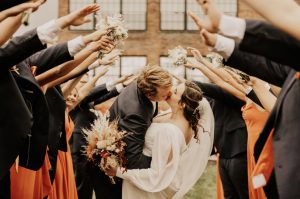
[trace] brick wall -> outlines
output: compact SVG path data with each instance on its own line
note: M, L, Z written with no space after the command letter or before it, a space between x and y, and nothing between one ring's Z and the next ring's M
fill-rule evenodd
M160 31L159 22L160 18L159 16L160 4L160 0L148 0L147 29L146 31L138 32L129 32L129 38L125 42L124 49L126 49L124 55L147 55L149 64L155 64L159 63L159 59L161 55L167 55L167 50L174 47L178 45L187 46L192 46L200 49L204 49L206 48L202 45L197 31ZM238 3L238 17L261 19L262 17L260 16L245 4L243 1L239 0ZM62 34L61 39L73 38L80 34L86 34L90 32L86 31L69 31L67 30ZM60 16L64 15L68 13L68 0L60 0L59 12Z

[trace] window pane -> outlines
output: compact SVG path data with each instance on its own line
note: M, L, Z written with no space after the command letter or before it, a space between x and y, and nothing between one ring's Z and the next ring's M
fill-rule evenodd
M117 14L121 13L121 4L120 0L96 0L97 3L100 4L101 8L100 9L100 14L104 16L111 16L117 13Z
M139 72L146 66L147 62L147 57L145 56L125 56L121 57L121 75L134 74L135 74Z
M184 30L185 1L183 0L161 0L160 8L161 16L161 29L164 30Z
M147 4L147 0L122 0L122 13L124 17L126 25L126 27L130 30L145 30L146 28L146 16Z
M217 3L219 8L227 15L236 16L237 14L237 0L217 0L216 3Z
M89 4L94 3L94 0L84 0L86 1L78 0L69 0L69 11L71 12L81 8ZM84 24L80 26L72 26L71 25L70 30L93 30L94 28L94 17L92 16L90 16L90 18L92 21L92 22L85 24Z

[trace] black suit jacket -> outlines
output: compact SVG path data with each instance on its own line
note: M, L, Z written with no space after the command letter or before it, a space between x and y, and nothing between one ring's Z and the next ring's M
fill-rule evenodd
M33 54L34 53L39 51L45 48L47 46L42 44L38 37L36 29L29 31L20 36L16 37L15 37L8 42L4 47L0 48L0 64L1 62L0 72L8 69L14 65L22 61Z
M126 149L126 156L128 160L128 169L143 168L150 168L151 158L143 155L142 153L145 139L145 135L147 130L151 124L154 115L155 115L153 106L151 102L141 91L137 86L137 82L133 81L127 88L126 87L118 97L113 104L110 109L110 120L119 119L119 127L122 129L132 134L126 136L124 140L127 144Z
M242 50L256 54L264 56L269 59L277 62L283 64L288 65L299 71L300 69L299 58L300 46L300 42L296 39L290 36L286 33L280 30L275 28L271 25L265 22L256 20L246 20L246 29L244 37L239 47L241 51Z
M25 140L27 135L31 130L33 117L24 100L16 81L8 69L12 66L34 53L46 47L46 46L42 44L36 34L36 30L32 30L22 35L22 36L13 38L6 46L0 49L0 61L1 65L0 70L0 91L2 98L0 105L0 155L0 180L7 173L17 156Z
M49 48L39 53L28 58L17 65L18 70L19 74L15 72L12 73L14 77L22 94L27 106L31 113L33 117L33 122L31 130L32 131L26 132L27 136L25 140L25 143L20 151L19 155L20 165L27 168L35 170L39 169L43 165L47 144L48 146L49 118L49 114L48 105L45 97L39 85L32 74L30 67L34 65L39 67L36 71L41 71L49 69L66 61L72 59L68 51L67 43L63 43Z
M292 68L298 68L294 65L286 66L269 60L264 57L243 52L236 48L226 64L237 68L245 72L258 77L268 82L282 87L282 90L261 134L259 139L256 144L255 149L255 156L257 159L269 134L272 128L275 128L273 139L273 143L275 163L274 168L278 192L280 198L300 198L300 193L298 190L298 186L300 183L300 176L298 170L300 166L299 152L300 146L298 140L300 139L299 128L300 130L299 116L300 108L299 104L300 98L300 80L295 78L296 71ZM262 37L260 39L260 45L272 52L273 49L268 49ZM247 50L247 44L242 41L243 49ZM249 27L247 22L247 33L252 31ZM290 38L286 38L283 43L289 41ZM265 34L266 40L268 40L269 35ZM245 34L245 42L247 39L247 34ZM253 29L253 33L259 30ZM284 34L280 35L284 37L288 35ZM278 34L278 30L273 30ZM254 41L251 45L255 45ZM280 48L280 45L275 48Z
M215 120L215 131L214 144L220 154L220 158L231 158L240 153L246 152L247 148L247 131L245 123L242 117L241 108L245 103L216 85L208 83L194 82L199 86L210 103L214 114Z

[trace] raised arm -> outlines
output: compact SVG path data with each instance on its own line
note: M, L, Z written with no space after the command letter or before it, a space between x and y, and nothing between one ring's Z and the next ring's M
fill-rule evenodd
M81 9L71 13L56 20L53 20L36 28L36 29L29 31L21 36L13 38L6 46L0 49L0 61L2 70L8 69L14 65L20 62L34 53L41 50L46 47L45 43L52 42L60 31L64 28L71 25L80 25L88 21L85 19L86 15L90 14L100 9L97 4L93 4L85 7ZM26 51L23 50L26 49Z
M282 30L287 32L291 35L299 40L300 40L300 29L299 25L300 13L300 8L298 4L294 1L292 0L287 0L283 1L279 0L243 0L245 1L260 14L268 20L274 25Z
M23 12L30 8L36 10L39 6L45 2L45 0L39 0L35 2L28 2L17 5L6 9L0 12L0 22L9 17L15 16L18 15Z
M240 91L228 83L226 82L211 70L210 69L210 68L205 65L204 64L208 63L203 58L199 52L200 51L192 50L192 52L194 56L197 60L201 61L203 63L197 62L199 63L192 63L190 62L185 65L186 67L198 69L199 70L207 77L213 82L216 84L241 100L246 101L246 97L244 93Z
M251 77L250 83L252 84L252 87L255 92L255 93L259 99L259 100L266 111L271 112L276 102L277 98L272 94L271 93L265 86L266 83L259 79L254 77Z
M0 39L0 46L2 46L8 40L9 40L12 35L17 31L21 24L21 21L22 17L20 13L19 15L12 17L10 17L6 19L0 23L1 34Z
M52 87L61 83L71 78L76 74L77 74L85 69L97 59L96 53L94 53L100 49L107 49L111 42L105 35L100 41L94 42L89 46L85 49L78 53L73 60L51 69L44 73L36 77L36 78L40 85L44 85L48 83L49 83L48 87Z
M77 100L71 105L73 106L68 107L69 112L70 111L76 107L90 92L92 90L99 78L106 74L108 70L109 66L104 66L101 71L91 80L79 89L78 94L79 95Z

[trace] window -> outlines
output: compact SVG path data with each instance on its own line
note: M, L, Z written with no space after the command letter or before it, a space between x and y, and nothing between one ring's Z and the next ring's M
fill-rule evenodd
M84 0L86 1L78 0L69 0L69 8L70 12L82 7L85 5L92 3L97 3L101 6L99 14L102 16L111 16L115 14L121 13L124 18L126 26L129 30L146 30L147 0ZM93 16L93 22L79 27L72 27L71 30L91 30L95 29L96 22Z
M78 0L69 0L69 12L72 12L81 8L89 4L94 3L94 0L84 0L86 1ZM71 25L70 30L93 30L94 28L94 24L95 22L94 17L90 17L90 18L92 21L91 23L87 23L83 25L79 26L72 26Z
M146 66L147 62L147 57L145 56L122 56L121 59L121 75L135 74L139 72Z
M203 13L196 0L161 0L160 8L161 16L161 30L196 30L198 29L191 18L187 16L187 11L192 11L198 15L198 16L203 17ZM237 12L237 0L216 0L216 2L221 10L228 15L236 16Z
M147 63L147 57L145 56L123 56L119 59L121 60L116 61L114 65L110 67L108 72L107 72L105 76L102 77L98 80L97 85L106 83L106 82L110 81L115 80L124 75L130 74L134 73L135 74L142 70ZM90 77L92 77L101 70L100 68L96 68L95 70L89 72Z

